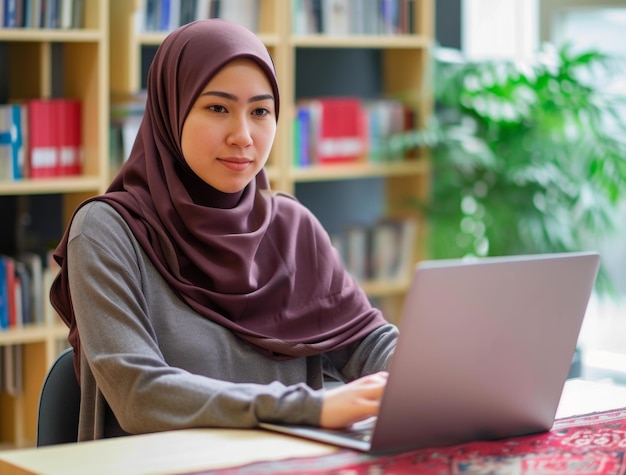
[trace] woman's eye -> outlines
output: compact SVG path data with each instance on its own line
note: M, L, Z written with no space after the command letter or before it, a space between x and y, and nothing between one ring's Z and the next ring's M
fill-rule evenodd
M253 115L258 116L265 116L269 114L270 113L268 109L262 108L261 108L254 109L253 114Z
M227 111L225 107L220 105L212 105L207 108L207 109L213 112L220 113L226 112Z

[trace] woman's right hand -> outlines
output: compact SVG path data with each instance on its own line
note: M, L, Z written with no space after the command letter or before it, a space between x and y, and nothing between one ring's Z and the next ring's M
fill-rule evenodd
M387 380L388 372L382 371L358 379L335 388L327 390L324 396L320 420L320 426L324 428L333 429L343 428L370 417L378 415L380 402Z

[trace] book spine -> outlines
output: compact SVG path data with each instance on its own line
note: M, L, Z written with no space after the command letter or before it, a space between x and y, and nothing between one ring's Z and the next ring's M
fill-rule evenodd
M297 109L297 113L295 129L295 141L296 147L295 154L297 167L307 166L311 164L311 147L310 143L311 123L311 112L309 108L305 106L299 106Z
M15 328L17 325L17 313L15 297L15 287L16 283L15 276L15 264L14 259L8 256L0 256L4 263L4 272L5 292L7 319L8 328Z
M26 157L26 107L22 104L11 104L12 114L12 131L11 144L12 148L13 178L17 180L22 179L24 176Z
M195 14L195 20L199 20L206 19L211 17L211 0L197 0Z
M158 31L168 31L170 24L170 8L171 0L161 0L159 5L158 26Z
M58 161L58 142L59 138L58 129L58 119L55 117L53 100L35 99L28 102L28 117L29 149L28 172L30 178L47 178L56 176L59 170Z
M316 156L319 163L328 163L351 162L357 161L365 156L367 143L367 122L360 100L355 98L327 98L319 100L321 108L319 127L319 134L317 138Z
M60 140L58 153L59 161L59 169L57 175L63 176L80 175L82 170L81 108L81 102L76 100L60 99L54 102L55 114L58 118L59 132L59 140Z
M17 26L17 0L5 0L4 5L4 19L3 26L5 27L12 28Z
M12 118L10 105L0 105L0 181L6 181L11 180L14 174L13 170L12 149Z

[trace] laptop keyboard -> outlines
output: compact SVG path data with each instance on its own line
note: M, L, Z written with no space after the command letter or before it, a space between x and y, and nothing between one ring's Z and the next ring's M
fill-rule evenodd
M376 419L377 418L374 417L358 422L347 428L343 429L337 429L332 431L332 433L340 436L354 440L366 442L370 442L372 434Z

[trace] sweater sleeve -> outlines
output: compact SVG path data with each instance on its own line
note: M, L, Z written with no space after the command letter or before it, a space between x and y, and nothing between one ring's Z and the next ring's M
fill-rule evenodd
M303 383L286 385L272 380L266 384L235 383L198 374L167 364L159 345L159 335L150 319L150 305L144 294L144 277L139 257L140 249L121 217L110 207L101 203L89 203L78 212L72 225L68 249L69 279L71 295L84 355L98 387L113 411L122 429L130 433L141 433L192 427L255 427L261 420L318 425L323 395ZM261 355L250 358L249 365L262 365Z
M398 328L394 325L389 323L380 327L358 342L341 349L330 352L324 355L324 367L327 374L340 381L347 382L375 372L388 370L396 345L398 334Z

